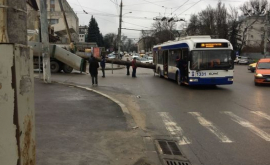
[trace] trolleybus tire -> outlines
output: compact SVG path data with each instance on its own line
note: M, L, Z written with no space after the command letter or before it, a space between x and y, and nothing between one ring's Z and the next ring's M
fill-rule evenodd
M59 72L60 68L60 64L56 61L50 61L51 72L54 73L55 73Z
M179 86L182 85L180 79L179 73L177 71L176 76L176 81Z

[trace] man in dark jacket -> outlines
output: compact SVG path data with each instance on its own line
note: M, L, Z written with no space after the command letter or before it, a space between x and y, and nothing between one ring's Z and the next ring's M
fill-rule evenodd
M98 72L99 64L95 57L91 56L91 58L89 60L89 73L91 74L92 80L92 85L96 85L94 84L98 85L98 76L97 78Z
M106 61L105 56L102 56L102 58L100 64L100 65L102 69L103 76L102 76L104 79L105 75L105 71Z
M127 75L130 75L130 70L129 72L130 67L130 63L129 63L127 64L126 65L127 71ZM129 58L127 58L127 62L130 62Z
M134 77L135 79L136 75L136 69L137 67L136 58L133 58L132 65L132 69L133 69L132 73L132 77Z

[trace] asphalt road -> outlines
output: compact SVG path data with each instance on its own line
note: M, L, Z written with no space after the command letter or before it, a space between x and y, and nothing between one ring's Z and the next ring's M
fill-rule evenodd
M144 131L155 139L167 137L173 137L177 139L181 150L193 164L216 165L251 165L255 164L260 165L266 165L270 164L270 158L269 154L270 148L270 98L270 86L255 86L253 80L254 73L249 72L246 65L236 66L235 67L234 85L218 86L215 88L178 86L175 82L154 76L153 71L149 69L138 69L137 78L132 78L125 76L125 70L114 71L113 75L110 71L106 71L106 78L99 81L99 85L96 89L109 94L113 95L123 102L128 95L132 96L136 101L140 110L144 117L145 121L145 126ZM87 86L90 85L90 78L85 75L71 75L67 76L59 75L54 75L55 79Z
M269 155L270 147L270 106L269 102L270 94L270 86L255 86L253 80L254 73L249 72L246 66L235 66L234 84L229 86L218 86L217 88L193 87L179 87L175 82L151 76L141 76L138 73L139 78L141 97L140 105L146 114L148 131L152 132L152 135L157 137L168 133L173 136L178 136L180 148L184 151L185 155L195 164L215 165L219 164L226 165L249 165L256 164L265 165L270 164L270 159ZM137 90L133 92L139 93Z

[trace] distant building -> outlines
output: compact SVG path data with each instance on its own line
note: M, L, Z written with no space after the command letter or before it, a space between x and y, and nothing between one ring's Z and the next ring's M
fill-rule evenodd
M262 45L264 39L264 35L265 29L264 30L265 24L265 16L254 16L246 17L246 18L242 16L243 17L239 17L239 21L242 21L241 29L242 33L246 27L248 27L247 30L246 35L244 36L246 39L246 46L253 47L257 47ZM252 26L249 26L250 25Z
M151 52L153 47L155 44L155 39L154 37L146 36L148 37L144 37L140 39L137 43L138 53L140 53Z
M84 25L86 26L79 26L79 42L86 42L87 33L88 31L88 26Z
M47 2L47 4L48 16L47 16L49 24L50 25L53 27L54 31L54 33L58 35L60 38L60 43L68 43L68 38L64 21L63 15L60 8L59 1L57 0L46 0ZM79 42L79 20L76 14L70 6L66 0L62 0L64 10L66 15L67 21L71 35L71 40L75 42ZM40 5L40 0L36 0L38 5Z

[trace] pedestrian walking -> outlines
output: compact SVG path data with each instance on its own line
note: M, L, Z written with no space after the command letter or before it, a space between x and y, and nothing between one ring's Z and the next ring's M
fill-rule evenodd
M127 60L128 64L126 64L127 72L128 77L130 74L130 70L129 72L130 66L130 61L128 57Z
M105 78L105 70L106 62L105 55L104 57L103 55L101 60L100 65L102 69L102 75L103 73L102 77Z
M96 58L92 55L89 59L89 72L92 78L92 86L97 85L98 85L98 76L97 78L98 72L99 64Z
M132 69L133 69L132 73L132 77L134 77L135 79L136 75L136 69L137 67L136 58L133 58L132 65Z

